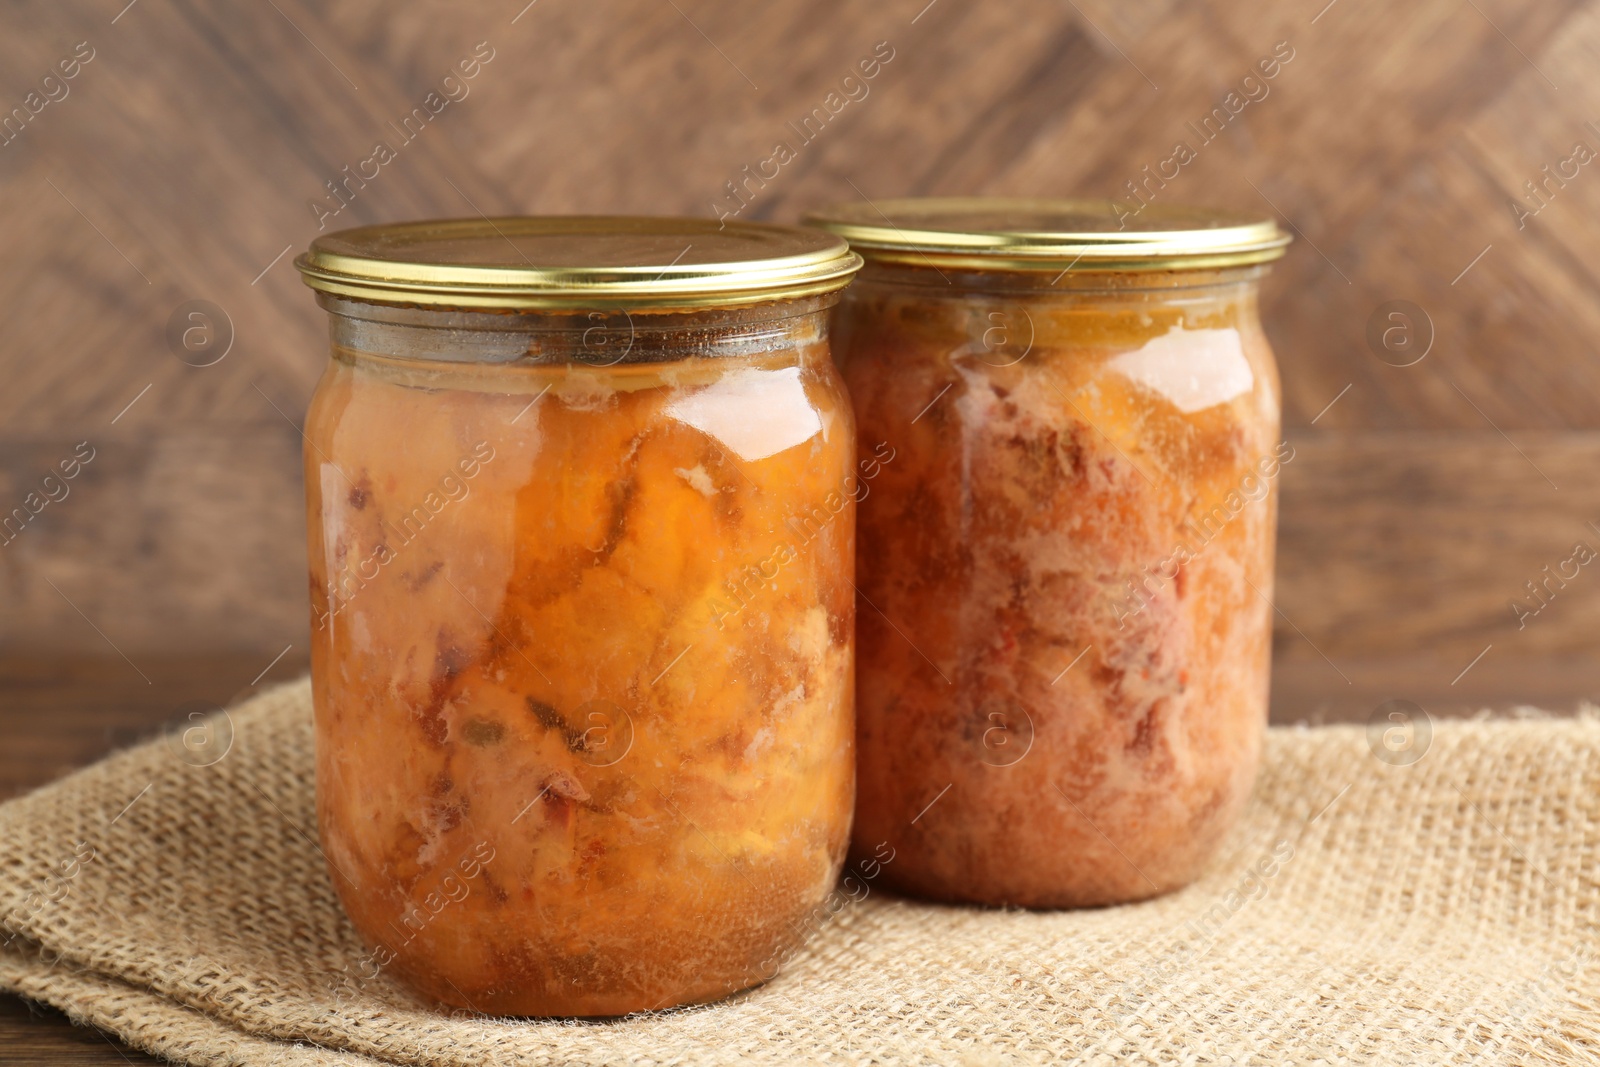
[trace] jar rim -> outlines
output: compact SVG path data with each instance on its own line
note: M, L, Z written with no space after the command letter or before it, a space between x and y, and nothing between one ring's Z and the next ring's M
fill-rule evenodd
M976 270L1013 271L1139 271L1213 268L1264 263L1280 258L1292 239L1272 218L1190 206L1087 199L905 198L837 204L805 214L803 223L843 237L868 260Z
M741 221L641 216L568 215L440 219L357 227L321 236L294 262L307 286L320 292L366 301L407 306L494 309L584 310L604 308L707 309L805 297L842 289L863 263L842 238L820 230Z

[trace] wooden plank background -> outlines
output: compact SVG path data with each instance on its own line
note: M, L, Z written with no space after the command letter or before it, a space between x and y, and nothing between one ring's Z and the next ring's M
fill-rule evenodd
M1600 0L1274 0L1244 5L1185 0L955 0L745 5L723 0L525 0L478 4L203 0L36 0L6 5L0 55L0 299L0 512L10 511L82 444L94 454L59 498L0 549L0 793L13 793L129 739L192 699L220 700L304 666L307 632L298 424L326 357L324 318L289 266L336 204L327 188L386 141L396 152L326 225L484 212L650 212L712 215L731 206L724 185L764 158L883 41L893 58L742 212L745 218L785 220L832 199L922 194L1119 195L1184 140L1197 154L1159 197L1276 213L1301 236L1265 288L1264 315L1283 369L1287 425L1298 455L1284 471L1274 718L1364 718L1381 699L1405 696L1439 713L1528 702L1567 709L1599 692L1600 568L1586 567L1522 626L1510 604L1582 542L1600 548L1600 165L1581 158L1600 149ZM216 303L231 322L232 347L210 367L180 362L167 340L169 318L194 299ZM1397 368L1368 348L1368 320L1396 299L1424 309L1431 346L1419 364ZM1292 56L1213 141L1193 129L1273 51ZM407 140L396 129L433 92L446 103Z
M1574 161L1575 145L1600 150L1600 4L1588 2L1285 0L1250 5L1114 0L741 5L714 0L540 0L530 5L227 4L197 0L12 4L0 43L0 108L21 108L0 148L0 506L11 509L83 441L95 458L0 554L0 662L102 660L119 665L124 688L196 659L303 664L307 636L297 426L326 356L322 316L289 264L319 226L481 212L637 211L710 215L730 207L725 184L762 159L876 47L893 53L876 77L743 210L744 217L785 220L833 198L952 193L1118 195L1183 140L1198 154L1158 196L1277 213L1302 236L1267 286L1264 313L1284 371L1287 424L1300 455L1284 472L1276 715L1359 717L1387 695L1458 707L1525 700L1568 706L1600 689L1593 649L1600 580L1586 569L1521 629L1510 602L1581 539L1600 546L1600 453L1599 166ZM1403 298L1425 309L1433 343L1420 364L1396 368L1368 349L1367 322L1382 303ZM191 299L224 308L234 335L225 359L201 368L178 360L166 340L168 318ZM1200 121L1273 51L1291 56L1214 141L1195 136ZM397 154L342 204L327 191L382 140ZM405 143L397 127L433 94L445 106Z

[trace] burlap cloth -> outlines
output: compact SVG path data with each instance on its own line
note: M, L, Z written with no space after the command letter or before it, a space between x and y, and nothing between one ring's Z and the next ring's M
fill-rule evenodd
M1376 759L1361 728L1273 729L1255 799L1231 843L1201 883L1153 903L1081 912L1027 913L918 905L877 891L844 909L770 985L718 1005L613 1022L538 1022L440 1014L382 978L335 993L364 950L342 913L311 837L314 826L309 688L302 682L272 690L230 711L233 740L220 760L222 725L201 753L158 739L0 807L0 913L18 934L0 954L0 986L47 1003L158 1054L191 1064L957 1063L1600 1063L1600 720L1440 723L1421 762L1399 767Z

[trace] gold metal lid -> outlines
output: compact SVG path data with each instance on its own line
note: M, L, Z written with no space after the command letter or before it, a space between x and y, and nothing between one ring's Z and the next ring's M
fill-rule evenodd
M803 222L841 236L870 260L979 270L1130 271L1215 268L1268 262L1282 256L1291 239L1271 218L1154 203L1137 210L1121 201L971 198L912 198L839 204L807 214Z
M315 290L364 301L433 307L579 310L600 307L643 307L676 310L750 304L815 295L844 287L863 262L841 238L818 230L735 221L720 224L710 219L609 216L546 216L437 220L358 227L320 236L296 262L305 282Z

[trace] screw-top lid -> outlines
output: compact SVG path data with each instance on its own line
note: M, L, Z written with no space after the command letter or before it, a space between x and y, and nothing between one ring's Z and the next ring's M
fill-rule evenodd
M840 237L819 230L735 221L720 223L706 219L614 216L547 216L437 220L359 227L320 236L295 263L307 284L316 290L358 300L429 307L586 309L600 307L644 307L671 310L750 304L808 296L842 288L863 262Z
M807 214L805 223L843 237L868 259L976 270L1139 270L1200 269L1261 263L1280 258L1291 239L1271 218L1155 203L1137 209L1125 202L1106 200L1040 200L983 198L929 199L914 198L839 204Z

